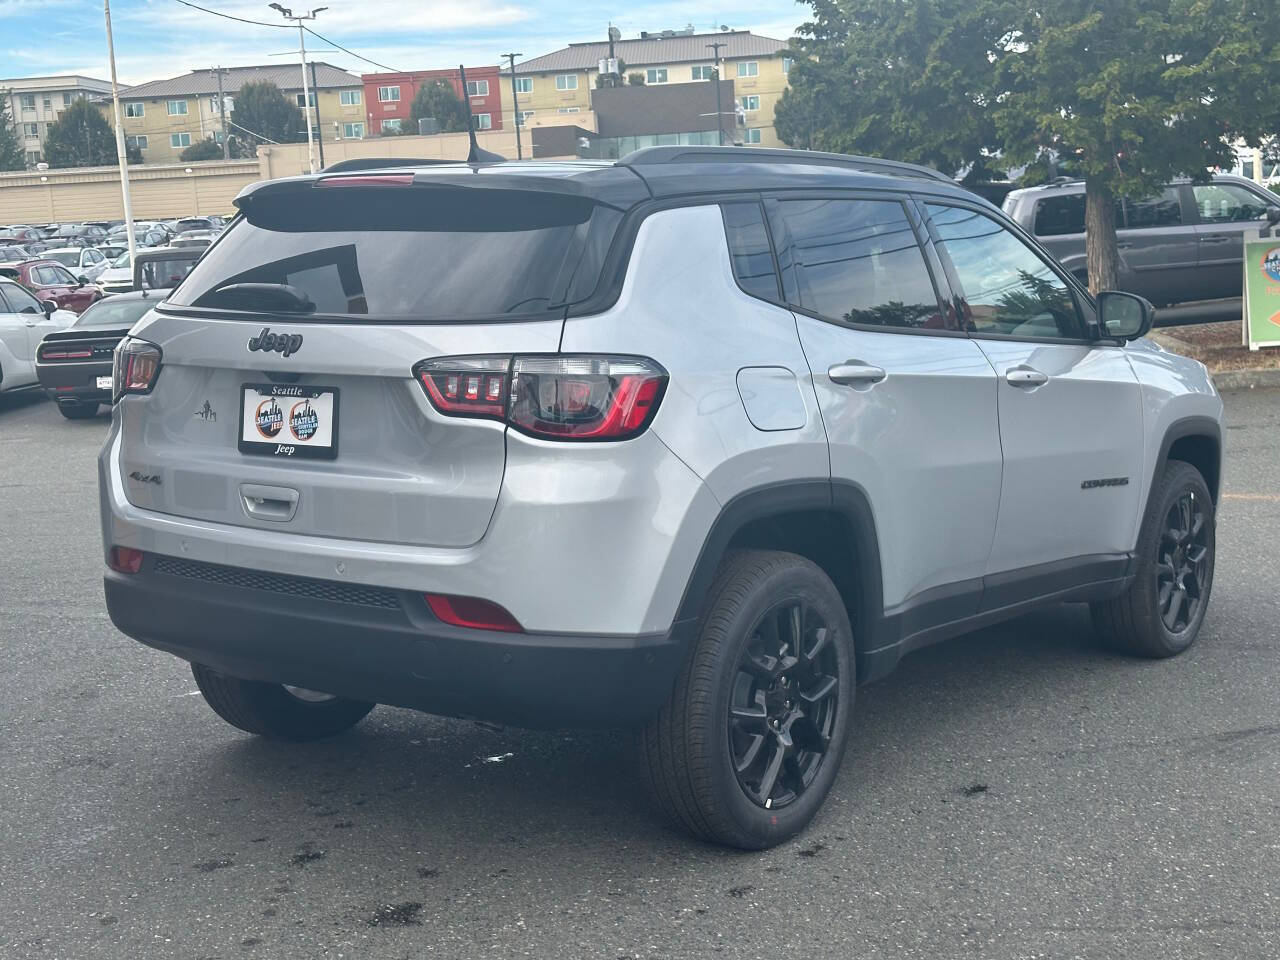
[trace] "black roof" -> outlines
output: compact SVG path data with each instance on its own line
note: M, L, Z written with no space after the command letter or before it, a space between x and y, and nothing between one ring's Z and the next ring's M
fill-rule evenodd
M553 192L583 197L625 210L646 199L753 190L865 188L882 189L889 187L975 199L974 195L943 174L927 167L876 158L804 151L734 147L670 146L641 149L618 161L509 161L498 163L475 163L401 159L388 166L385 157L343 162L314 175L259 182L246 187L234 201L241 210L251 206L255 195L301 193L329 178L385 177L396 174L410 174L415 185Z

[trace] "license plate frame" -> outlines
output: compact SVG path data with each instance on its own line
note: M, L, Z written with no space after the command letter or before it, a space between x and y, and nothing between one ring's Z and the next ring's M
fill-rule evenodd
M111 391L113 383L111 376L97 376L95 379L95 389L102 390Z
M317 385L243 383L240 388L237 446L240 453L284 459L310 459L333 460L338 456L340 392L336 387ZM257 414L266 401L274 399L282 419L276 433L269 435L258 426ZM314 432L310 437L300 435L292 415L305 401L315 421L312 425ZM251 396L255 402L253 419L247 417L248 402ZM322 428L325 417L329 420L327 432ZM304 431L306 420L300 422ZM321 401L313 406L309 401Z

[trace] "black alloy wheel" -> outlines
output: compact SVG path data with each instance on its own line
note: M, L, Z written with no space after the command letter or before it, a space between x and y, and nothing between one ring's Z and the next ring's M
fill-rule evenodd
M1207 534L1207 518L1203 503L1191 488L1183 491L1166 513L1156 565L1159 615L1166 629L1173 634L1181 633L1194 623L1205 598L1208 572L1209 546Z

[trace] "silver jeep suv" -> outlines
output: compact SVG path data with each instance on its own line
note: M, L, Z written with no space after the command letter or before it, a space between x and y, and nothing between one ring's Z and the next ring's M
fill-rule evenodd
M1053 601L1089 601L1104 636L1134 654L1163 658L1188 648L1202 626L1212 581L1223 406L1202 366L1138 339L1150 324L1150 304L1123 292L1092 298L1004 214L930 170L885 161L764 149L655 147L614 163L438 164L336 172L257 184L238 197L239 215L174 293L136 326L116 354L114 422L99 462L108 608L124 633L189 661L208 704L229 723L252 733L301 741L353 726L377 703L522 725L634 725L657 804L694 835L741 848L763 848L796 834L822 805L848 745L856 686L886 675L906 652Z

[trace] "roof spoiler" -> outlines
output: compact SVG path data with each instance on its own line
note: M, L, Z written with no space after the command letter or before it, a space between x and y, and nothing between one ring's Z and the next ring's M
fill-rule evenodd
M336 162L325 167L323 172L345 172L391 168L412 167L428 165L454 164L462 161L458 161L436 158L404 158L382 157L367 157L365 158L352 158Z
M716 162L727 163L780 163L846 167L864 172L932 180L955 184L955 180L930 167L880 158L801 150L728 146L671 146L644 147L618 161L619 165L633 167L677 163Z

